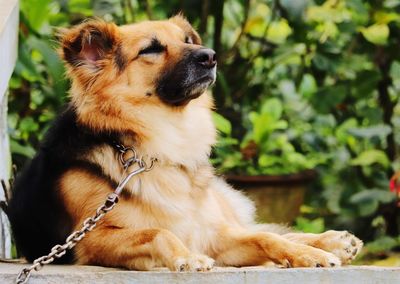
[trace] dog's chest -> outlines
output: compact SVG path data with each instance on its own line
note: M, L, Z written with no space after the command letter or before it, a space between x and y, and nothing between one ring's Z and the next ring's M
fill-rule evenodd
M130 212L130 225L137 229L160 228L167 229L175 234L188 247L194 251L202 252L206 251L215 237L220 214L218 207L208 187L208 183L213 176L208 166L198 169L193 173L181 168L172 167L155 170L147 173L131 183L133 203Z

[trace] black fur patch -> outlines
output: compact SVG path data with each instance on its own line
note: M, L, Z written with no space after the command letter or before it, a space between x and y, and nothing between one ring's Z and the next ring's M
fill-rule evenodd
M190 55L191 51L189 50L185 50L182 57L180 61L173 66L167 66L168 69L165 70L156 85L156 93L161 100L166 103L175 106L183 105L187 103L187 100L185 94L186 88L185 84L188 73L188 68L195 65Z
M92 173L97 176L102 177L109 182L114 188L117 184L104 174L100 166L89 162L81 158L87 152L98 146L106 144L111 145L112 141L118 141L118 134L112 133L96 133L78 124L74 109L70 106L55 122L48 132L44 141L36 156L17 177L13 191L13 195L9 205L9 215L13 233L19 251L30 261L48 253L54 245L63 243L72 230L72 220L68 215L59 194L58 183L61 176L67 169L76 168ZM70 251L55 263L71 263L74 259L73 252Z
M200 49L185 49L181 58L174 66L168 66L156 84L156 93L161 100L168 105L177 106L183 106L185 105L202 94L203 93L194 93L192 92L203 79L210 81L211 69L208 69L197 63L197 54Z
M128 62L127 62L126 58L122 52L122 50L120 46L119 45L116 49L115 54L114 52L115 63L120 72L122 72L125 68Z
M67 62L73 66L78 66L82 61L80 57L79 56L79 52L81 51L82 47L82 43L83 31L81 31L79 36L71 43L69 44L70 45L64 44L63 49L64 58Z

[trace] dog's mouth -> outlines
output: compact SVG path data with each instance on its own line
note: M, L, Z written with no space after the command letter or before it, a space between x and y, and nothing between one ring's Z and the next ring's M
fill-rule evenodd
M184 85L170 91L163 89L159 89L157 93L158 93L161 100L170 105L175 106L183 106L187 105L190 101L195 99L199 97L204 94L208 87L209 87L215 82L216 78L216 70L214 67L214 70L208 74L204 75L203 76L192 81L185 80L185 84Z
M168 99L168 103L175 106L183 106L187 105L190 101L196 99L202 95L203 94L204 94L208 87L210 87L215 81L216 77L214 71L214 73L207 75L195 80L194 82L190 82L187 87L185 87L180 95L173 98Z
M202 49L193 51L190 53L172 69L163 76L158 83L157 88L157 94L162 101L167 104L173 106L186 106L190 101L199 97L216 81L216 67L215 52L209 49Z
M214 67L214 71L210 74L204 76L196 80L189 85L184 95L184 98L192 100L193 99L197 98L203 94L207 89L210 86L215 82L216 78L216 70Z

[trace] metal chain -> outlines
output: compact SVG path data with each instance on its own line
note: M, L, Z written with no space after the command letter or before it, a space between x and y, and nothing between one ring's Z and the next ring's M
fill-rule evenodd
M48 255L45 255L34 260L32 265L23 269L18 275L16 279L16 284L23 284L27 282L33 270L38 271L43 268L44 265L51 263L56 259L61 257L66 254L67 250L71 249L80 241L84 238L87 233L91 231L104 216L108 212L114 208L119 199L119 195L129 180L134 176L146 171L149 171L153 168L154 164L157 160L153 158L149 160L151 165L147 165L143 158L138 158L135 150L131 147L126 147L120 144L115 144L115 146L120 153L119 156L120 161L124 169L123 176L114 192L109 194L104 204L97 209L95 215L86 219L83 223L81 229L74 232L67 237L65 243L61 245L59 243L53 247ZM138 168L125 176L128 168L133 164L137 164ZM124 157L129 151L134 155L131 157Z

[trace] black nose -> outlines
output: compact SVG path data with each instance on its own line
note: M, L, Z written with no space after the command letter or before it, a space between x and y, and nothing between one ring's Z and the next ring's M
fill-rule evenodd
M216 54L214 50L206 48L201 48L203 49L199 49L194 52L194 55L196 62L203 66L207 68L213 68L216 64L217 63L216 58Z

